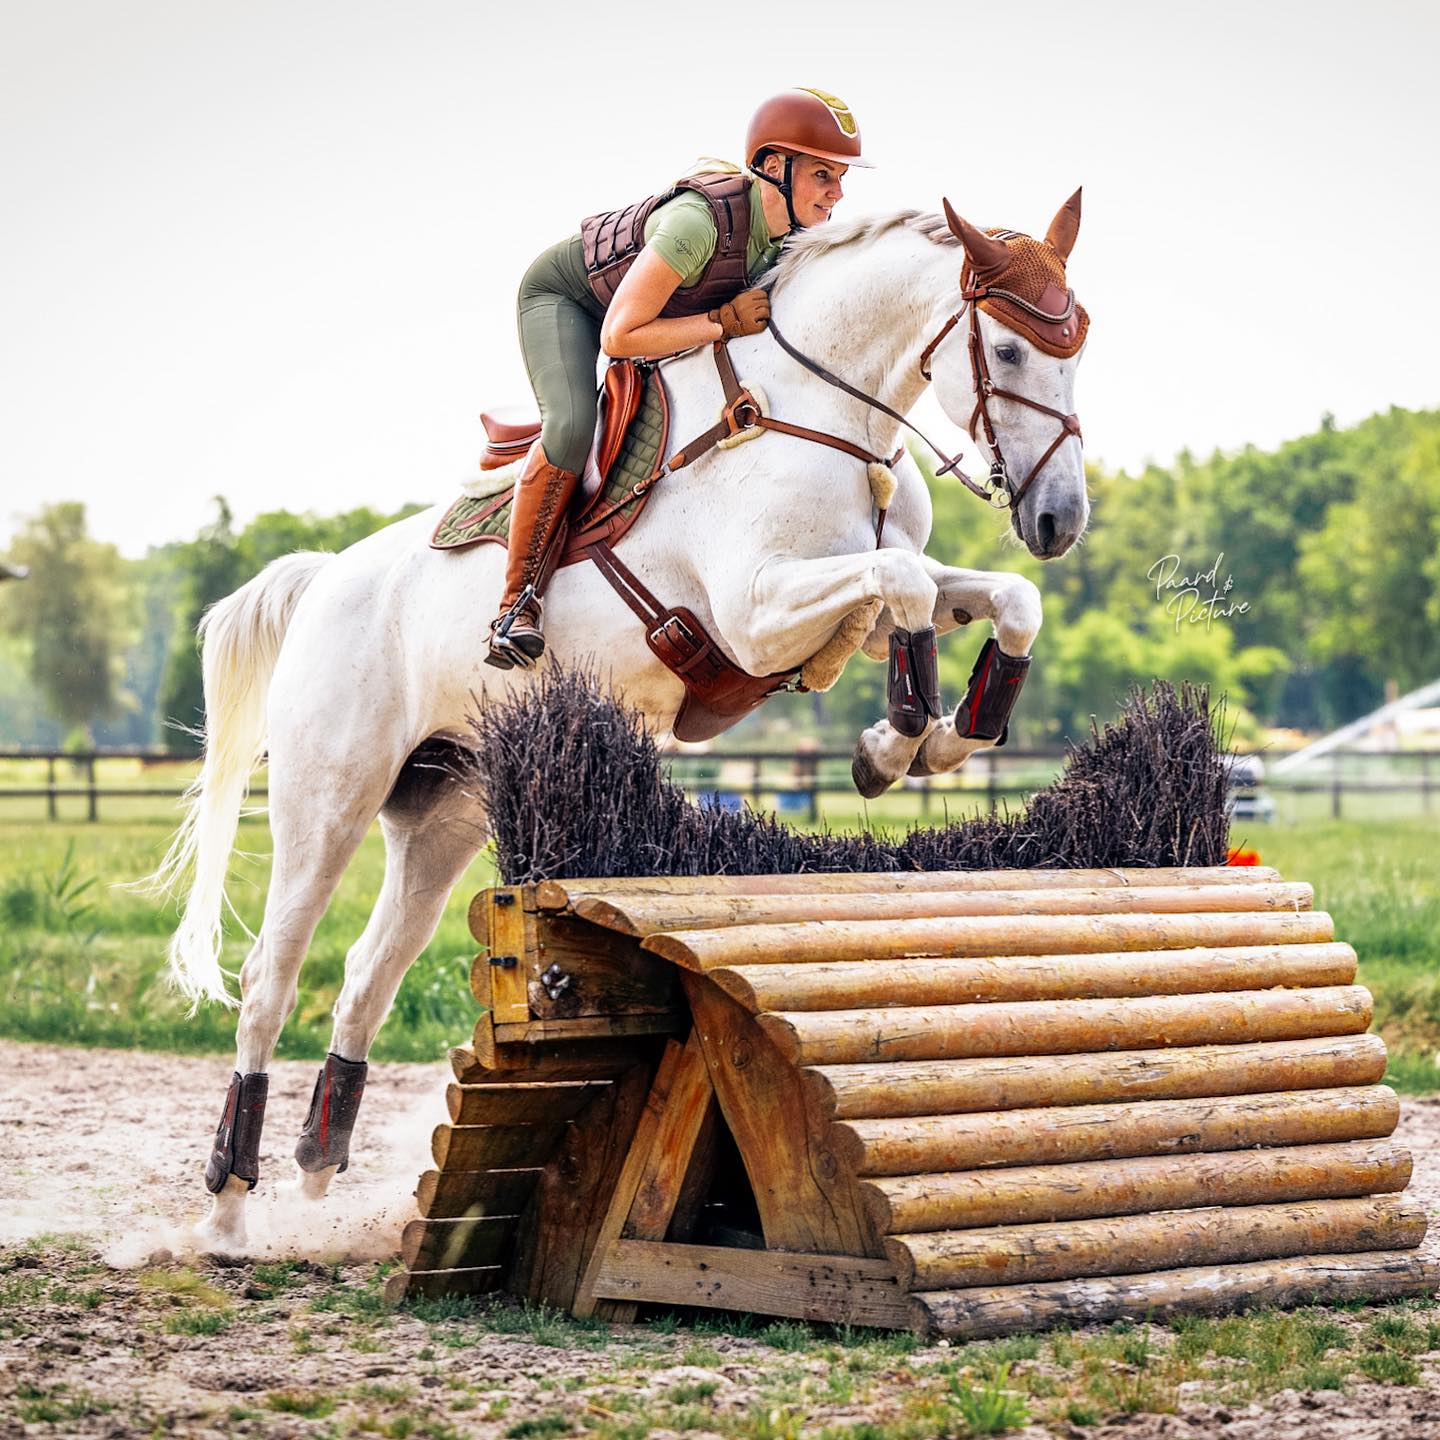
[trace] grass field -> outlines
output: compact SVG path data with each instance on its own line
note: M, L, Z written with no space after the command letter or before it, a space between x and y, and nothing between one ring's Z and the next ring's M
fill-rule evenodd
M175 921L174 907L119 887L153 869L168 840L169 820L152 802L144 819L84 822L0 819L0 970L6 986L0 1033L17 1038L203 1053L230 1050L234 1015L211 1005L190 1019L162 979L164 942ZM1316 905L1334 913L1338 936L1353 944L1361 956L1361 979L1376 995L1376 1022L1391 1048L1392 1082L1413 1092L1440 1088L1440 865L1440 822L1412 818L1384 822L1316 821L1307 825L1237 826L1235 839L1258 847L1265 862L1316 887ZM476 1014L466 978L474 947L464 919L469 895L492 881L493 869L482 855L455 892L435 939L409 973L374 1053L377 1059L436 1060L469 1032ZM357 856L319 929L302 977L298 1005L279 1042L281 1058L319 1058L327 1049L330 1010L341 983L346 950L362 929L381 879L383 853L378 833L371 833ZM269 829L259 819L244 822L231 895L246 925L259 927L269 860ZM226 946L226 964L237 969L250 943L233 924Z

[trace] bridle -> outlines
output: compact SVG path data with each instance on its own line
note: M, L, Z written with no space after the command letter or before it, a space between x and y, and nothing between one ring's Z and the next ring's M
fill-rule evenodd
M1057 314L1047 312L1013 292L981 281L961 290L962 306L954 312L920 354L919 369L926 381L931 381L930 361L933 353L968 312L969 320L967 346L977 403L966 430L978 445L977 423L981 424L992 461L985 488L978 486L958 468L958 459L949 459L931 445L946 463L936 474L955 473L969 488L997 508L1015 508L1040 472L1069 436L1083 438L1078 414L1061 412L1020 393L996 387L991 377L979 324L979 301L988 298L1002 299L1046 323L1060 323L1071 319L1077 307L1073 290L1068 290L1066 308ZM1008 399L1060 421L1061 429L1043 455L1035 463L1017 489L1013 484L989 413L988 400L993 397Z
M976 405L966 430L978 445L977 425L981 425L993 460L985 482L977 482L961 468L959 455L950 456L904 415L885 402L851 384L789 343L772 316L765 331L787 355L819 379L899 423L920 438L943 462L936 475L952 474L971 492L997 509L1015 508L1037 476L1067 438L1082 436L1078 414L1065 414L1024 395L997 387L991 378L979 325L979 300L990 298L1002 300L1049 324L1067 321L1076 311L1074 292L1068 290L1066 309L1053 315L1013 292L981 281L961 290L961 303L919 355L919 372L928 383L932 380L930 361L935 351L960 321L969 313L968 347ZM637 498L664 477L693 463L723 440L746 431L773 430L834 448L869 463L893 466L903 453L903 445L890 457L878 456L843 438L767 416L748 389L739 383L724 338L711 346L727 403L718 422L670 456L651 478L634 487ZM1010 400L1059 420L1062 428L1017 488L1012 484L988 408L992 396ZM885 514L883 508L877 516L876 543L881 543Z

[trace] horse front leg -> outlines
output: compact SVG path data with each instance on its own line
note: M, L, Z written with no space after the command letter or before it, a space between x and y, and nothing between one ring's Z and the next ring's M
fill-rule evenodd
M938 683L934 668L934 617L939 590L920 555L893 547L875 551L807 560L777 559L764 564L744 591L728 597L711 596L716 616L741 665L753 674L774 673L794 665L797 654L807 660L827 654L826 672L839 673L829 652L854 616L863 615L869 625L880 606L891 616L888 718L861 734L851 771L860 794L872 799L903 775L939 717ZM852 650L859 647L864 630L851 627Z
M954 713L932 728L909 763L909 774L917 776L955 771L976 751L1004 743L1009 719L1028 672L1030 652L1042 622L1042 604L1039 590L1029 579L1013 574L946 567L926 557L926 565L939 590L934 621L940 633L986 618L992 623L993 635L980 650L966 695Z

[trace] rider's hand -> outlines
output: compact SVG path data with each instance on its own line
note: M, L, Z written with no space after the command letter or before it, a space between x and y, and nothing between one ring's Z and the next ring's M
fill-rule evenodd
M757 334L765 329L770 320L770 301L768 292L757 287L740 292L732 301L709 313L708 318L721 326L723 337L728 339Z

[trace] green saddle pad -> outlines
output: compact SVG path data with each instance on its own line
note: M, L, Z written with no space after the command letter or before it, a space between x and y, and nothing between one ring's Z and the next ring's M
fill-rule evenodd
M626 515L642 502L634 493L634 487L650 477L665 436L665 415L657 375L652 371L648 376L644 394L601 495L590 508L609 512L617 504ZM496 482L505 481L505 489L485 497L462 496L446 511L430 542L435 549L463 548L487 540L504 544L508 536L514 485L525 462L521 460L494 474Z

